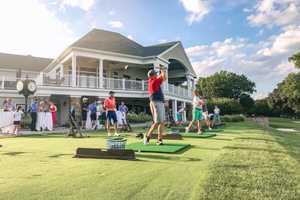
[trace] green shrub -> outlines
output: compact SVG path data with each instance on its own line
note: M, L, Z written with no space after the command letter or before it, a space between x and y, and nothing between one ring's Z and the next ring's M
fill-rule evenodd
M207 100L207 105L209 112L212 112L214 108L215 104L216 105L220 108L222 116L223 115L229 115L236 114L240 114L243 112L243 108L242 107L238 101L238 100L226 98L215 98Z
M141 113L137 114L135 113L128 113L127 118L127 119L129 122L130 123L143 123L152 121L152 119L151 115L149 115L145 113Z

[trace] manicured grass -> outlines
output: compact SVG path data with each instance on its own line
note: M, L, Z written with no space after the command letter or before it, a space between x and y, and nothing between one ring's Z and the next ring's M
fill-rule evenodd
M214 137L217 135L214 133L209 133L205 132L201 134L193 133L181 133L182 136L188 138L207 138Z
M275 128L273 129L282 128L294 129L299 132L300 132L300 122L299 118L298 120L289 119L285 118L271 118L270 117L269 122L270 127Z
M92 133L90 138L77 139L71 138L65 138L61 135L20 137L16 138L0 138L0 160L0 199L6 200L33 199L53 200L86 199L106 200L115 199L121 200L126 199L177 199L208 199L215 200L222 199L231 200L236 199L257 200L268 199L272 200L281 199L287 200L300 198L300 133L283 133L270 129L271 133L254 124L247 122L227 124L223 132L218 133L216 137L204 139L185 138L179 143L191 144L192 148L179 154L143 153L137 153L137 161L82 159L73 158L76 147L100 148L106 146L105 137ZM141 140L128 136L128 143L134 143ZM167 143L177 143L171 140Z
M135 142L137 143L133 143L126 145L126 149L130 149L139 152L147 152L166 153L175 153L183 150L191 146L190 145L190 144L166 143L163 145L158 146L154 143L153 142L147 145L145 145L141 142Z

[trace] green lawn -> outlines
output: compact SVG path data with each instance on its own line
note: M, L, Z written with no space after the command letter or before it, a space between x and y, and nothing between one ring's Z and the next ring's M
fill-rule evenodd
M299 120L295 120L280 118L270 118L269 123L271 127L276 129L279 128L286 128L293 129L299 132L300 132L300 120L298 119Z
M0 142L3 146L0 150L0 200L49 199L58 200L81 199L85 200L96 199L116 199L120 200L125 199L151 200L166 199L208 199L215 200L222 199L226 200L241 199L257 200L268 199L300 200L300 133L282 133L272 129L268 132L263 130L258 126L249 122L241 123L227 124L224 130L215 137L206 139L185 138L177 143L186 143L193 145L190 149L179 154L137 153L138 161L83 159L72 158L77 147L105 147L105 137L94 134L89 138L81 139L65 138L59 135L10 138L1 138ZM133 143L138 141L133 137L128 137L128 142ZM167 143L176 143L171 140ZM286 124L292 123L286 120Z

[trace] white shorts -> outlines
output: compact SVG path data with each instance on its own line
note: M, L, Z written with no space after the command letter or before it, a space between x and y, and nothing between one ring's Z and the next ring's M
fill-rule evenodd
M151 110L154 123L163 123L165 120L165 107L164 102L158 101L150 101L150 108Z

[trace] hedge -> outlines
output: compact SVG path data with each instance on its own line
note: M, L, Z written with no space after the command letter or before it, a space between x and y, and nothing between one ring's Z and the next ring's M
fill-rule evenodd
M140 123L151 122L152 120L152 116L142 112L142 113L137 114L135 113L128 113L127 118L127 119L129 122L130 123Z
M239 114L243 113L243 109L238 100L226 98L215 98L207 100L207 107L209 111L209 112L213 112L215 104L216 105L217 105L221 111L221 115L226 115Z

